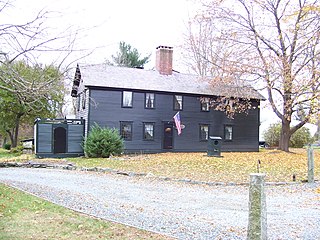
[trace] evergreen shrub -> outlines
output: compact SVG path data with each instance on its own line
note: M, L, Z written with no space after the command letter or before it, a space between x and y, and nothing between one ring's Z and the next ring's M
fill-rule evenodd
M121 138L117 129L105 128L99 126L99 125L95 124L91 129L84 143L84 150L86 154L87 157L100 158L107 158L111 156L112 155L118 155L122 153L123 152L124 144L122 139Z
M7 144L4 144L3 148L7 150L10 150L11 148L11 144L9 143L5 143Z

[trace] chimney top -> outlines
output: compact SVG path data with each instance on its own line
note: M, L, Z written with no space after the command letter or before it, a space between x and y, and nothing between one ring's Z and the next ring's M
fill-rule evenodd
M172 58L173 52L173 47L165 46L159 45L161 46L156 47L156 69L160 74L165 75L171 75L172 73L172 62L173 56Z
M155 48L158 50L159 49L165 49L172 50L173 48L174 47L164 46L161 45Z

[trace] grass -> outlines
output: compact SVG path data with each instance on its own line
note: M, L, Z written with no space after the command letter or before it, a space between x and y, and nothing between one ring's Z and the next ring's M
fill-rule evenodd
M249 174L253 172L257 172L257 163L259 159L261 163L260 171L267 174L266 180L278 182L283 181L291 181L294 173L298 182L307 178L307 154L305 149L292 149L290 154L276 150L263 150L259 152L226 153L222 153L223 158L207 157L205 153L171 153L151 154L135 155L106 159L74 158L69 160L78 166L93 167L106 167L120 170L137 172L142 173L149 173L158 176L162 176L178 178L183 178L195 180L206 181L233 182L247 182ZM320 151L315 149L315 175L316 179L320 179Z
M207 157L206 153L173 153L126 155L118 157L106 158L72 158L66 159L79 167L99 167L117 169L115 170L130 171L140 173L148 173L151 175L204 181L233 182L239 183L248 182L250 173L257 172L257 163L259 159L261 163L260 171L267 174L266 180L274 182L291 182L293 174L296 175L296 181L307 180L307 153L306 149L291 149L290 153L274 150L267 150L263 149L259 152L222 152L222 158L211 157ZM320 149L314 149L315 163L315 178L320 180ZM4 159L0 159L0 161L11 161L14 159L20 162L32 157L27 155L23 155L15 159L16 158ZM66 160L57 159L39 159L38 161L47 161L59 163Z
M79 167L102 167L141 173L149 173L150 175L206 181L233 182L248 182L249 174L257 171L257 161L261 162L260 171L267 174L267 181L292 181L292 174L296 175L297 181L305 180L307 176L307 156L306 149L292 149L290 154L276 150L263 150L259 152L241 153L222 153L223 158L207 157L205 153L173 153L126 155L104 159L85 158L55 159L40 159L36 161L63 163L72 162ZM0 239L126 239L169 239L165 237L133 228L92 218L72 211L0 184ZM14 156L6 151L0 149L0 162L23 162L35 159L33 155ZM315 158L315 178L320 180L320 149L315 149L314 154Z
M0 162L13 162L11 161L18 162L24 162L28 161L32 159L34 159L34 155L27 154L15 153L11 153L10 150L5 150L7 149L0 148Z
M163 236L126 226L97 219L69 210L33 196L22 192L4 185L0 184L0 239L6 240L13 239L18 240L23 239L33 239L37 240L44 239L114 239L118 240L123 239L170 239Z

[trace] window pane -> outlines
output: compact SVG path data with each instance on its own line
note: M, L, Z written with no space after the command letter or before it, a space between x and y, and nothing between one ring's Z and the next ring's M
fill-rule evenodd
M144 124L144 139L147 140L153 140L154 138L154 125L152 124Z
M209 126L207 125L200 125L200 140L208 140L209 134Z
M201 102L201 110L204 111L209 111L209 100L210 99L206 98L202 101L204 102Z
M177 110L182 110L183 103L182 98L183 97L179 95L175 95L174 98L174 109Z
M85 109L86 105L86 91L83 92L82 104L82 108Z
M146 93L145 102L145 107L148 108L154 108L154 94L152 93Z
M122 106L125 107L132 107L132 92L124 91L123 93L123 97Z
M225 140L232 140L232 126L225 126Z
M123 122L119 125L121 125L121 130L120 128L121 135L124 140L131 140L132 138L132 123L125 123Z
M77 111L81 110L80 109L81 99L81 95L80 93L77 97Z

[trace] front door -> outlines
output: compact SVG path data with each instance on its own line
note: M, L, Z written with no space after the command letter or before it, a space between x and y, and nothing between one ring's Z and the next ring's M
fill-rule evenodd
M54 154L61 153L66 153L66 129L63 127L59 126L54 128L54 142L53 146Z
M163 146L164 149L172 149L173 147L173 123L169 122L165 122L167 123L164 123Z

